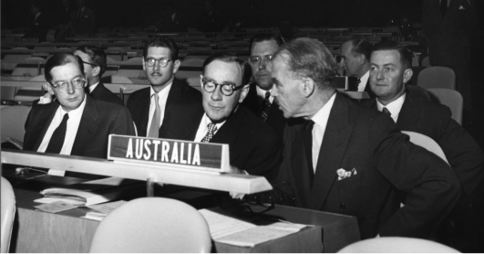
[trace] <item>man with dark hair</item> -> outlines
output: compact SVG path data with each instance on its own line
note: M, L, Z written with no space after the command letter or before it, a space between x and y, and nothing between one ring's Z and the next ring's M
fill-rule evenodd
M270 72L271 68L271 60L273 55L283 43L281 37L271 34L257 34L252 39L250 44L249 61L252 71L252 78L253 82L250 85L249 93L243 103L243 105L249 108L255 114L261 118L265 122L274 129L275 132L282 138L283 131L286 121L283 116L282 112L274 101L274 97L269 93L273 85Z
M130 111L137 128L138 136L164 138L175 135L171 132L185 131L189 128L191 119L200 112L203 112L201 105L202 100L200 92L182 81L175 78L175 74L178 70L180 66L180 61L178 58L178 48L175 42L171 38L164 36L153 38L146 43L143 52L143 67L151 87L139 90L131 94L127 102L127 106Z
M371 51L371 45L364 37L352 36L346 40L341 44L340 53L342 58L341 63L345 70L347 76L356 77L358 80L358 84L357 91L365 91L371 94L371 91L369 87L369 72L370 66L369 59Z
M411 51L395 42L383 42L376 44L371 57L370 84L376 96L376 100L367 100L362 102L365 106L382 111L387 111L401 130L418 132L430 137L439 144L461 184L463 194L439 232L442 238L440 241L461 251L482 252L484 246L481 239L484 233L483 204L484 155L479 146L464 128L451 118L451 112L447 107L431 100L429 94L422 88L406 84L412 75L411 63L412 57Z
M232 169L235 174L244 171L250 174L264 176L271 181L276 175L281 159L281 151L282 141L271 128L241 104L247 95L249 88L249 82L251 75L250 67L237 57L226 54L220 53L208 57L203 65L203 73L201 77L203 104L203 111L191 120L191 127L189 131L179 130L178 135L168 137L171 138L180 138L199 142L222 143L229 144L230 164L235 167Z
M25 124L26 131L24 141L24 150L41 152L102 158L107 158L108 134L135 135L134 129L129 111L124 107L114 104L96 100L85 94L85 88L87 81L83 72L83 64L79 57L65 53L53 55L45 64L45 78L49 84L48 91L56 96L56 102L45 104L40 104L32 108Z
M379 236L402 236L424 238L428 237L441 218L447 215L461 193L459 183L449 166L434 154L409 142L409 138L400 132L388 116L376 111L362 107L356 102L336 92L333 81L336 73L336 63L330 51L319 41L307 38L300 38L283 45L275 55L272 61L272 75L275 85L272 91L286 118L291 118L285 128L283 160L275 186L278 201L304 208L351 215L357 218L362 239ZM408 193L405 206L401 208L394 198L394 189ZM284 195L279 193L290 193L294 196Z

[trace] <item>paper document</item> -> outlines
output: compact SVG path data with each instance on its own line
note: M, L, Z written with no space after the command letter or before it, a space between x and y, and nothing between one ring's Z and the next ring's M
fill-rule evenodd
M227 216L205 209L198 210L203 215L209 226L211 235L213 240L217 240L228 235L245 230L249 228L257 227L256 225L240 220Z

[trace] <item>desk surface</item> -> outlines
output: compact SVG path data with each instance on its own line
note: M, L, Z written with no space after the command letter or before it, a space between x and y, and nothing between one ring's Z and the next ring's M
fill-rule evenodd
M9 179L14 187L18 207L16 221L10 250L17 252L88 252L91 241L99 222L82 218L89 210L88 208L79 208L54 214L38 211L32 207L37 204L32 201L40 196L39 191L49 186L60 186L78 183L84 181L78 178L45 176L26 181ZM335 252L348 244L359 240L359 236L356 219L352 217L282 206L277 206L266 214L279 217L292 222L315 225L316 227L308 228L298 233L279 239L260 244L252 248L239 247L215 242L215 251L220 252L320 252L323 248L324 252ZM179 192L167 193L163 196L175 198L189 203L194 202L193 206L201 208L200 203L207 204L207 194L187 190ZM237 216L243 210L243 206L233 206L229 209L214 208L215 211ZM142 196L146 189L140 188L136 195Z

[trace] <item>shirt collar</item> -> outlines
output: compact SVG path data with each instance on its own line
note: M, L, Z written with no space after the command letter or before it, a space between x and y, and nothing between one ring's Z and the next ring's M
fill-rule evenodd
M379 99L376 99L377 103L377 109L381 112L383 109L383 107L386 107L389 111L394 122L397 122L398 117L406 97L406 93L400 96L400 97L386 105L381 104L378 100Z
M326 103L315 115L311 117L311 120L315 122L317 124L321 126L326 126L327 122L329 118L330 113L335 100L336 94L335 92L331 97Z
M170 83L166 85L166 87L159 92L158 93L160 95L166 92L167 94L170 89L173 82L173 81L171 82ZM150 85L150 99L152 95L156 93L157 93L153 88L154 87Z
M208 128L208 124L210 124L212 122L209 117L208 117L206 113L205 112L202 118L202 122L203 126L206 126L204 127ZM218 123L215 124L217 128L215 132L216 133L223 125L226 121L225 119L225 121Z
M83 112L86 104L87 96L88 95L84 95L84 98L82 102L78 108L70 111L68 112L63 109L62 105L60 105L60 111L62 115L65 115L63 114L68 113L70 118L76 117L82 115Z
M265 90L261 88L256 84L255 86L256 88L257 95L263 99L265 99L265 96L266 92L270 92L270 90ZM272 104L274 99L274 98L271 92L271 97L270 95L269 100Z

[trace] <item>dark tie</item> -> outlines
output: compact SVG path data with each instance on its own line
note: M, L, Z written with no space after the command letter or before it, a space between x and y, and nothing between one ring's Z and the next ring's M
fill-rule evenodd
M68 113L66 113L63 118L61 123L60 124L55 130L52 135L45 153L54 153L58 154L61 150L64 143L66 133L67 121L69 118Z
M391 112L385 107L383 107L382 112L387 115L390 116L391 116Z
M214 134L217 129L217 125L211 122L210 122L207 127L208 127L208 130L206 135L205 136L201 141L202 142L207 143L211 140L214 135Z
M442 16L444 16L448 8L447 1L448 0L441 0L440 7L441 12Z
M271 95L269 91L268 90L265 94L265 97L263 101L261 113L261 117L263 121L266 121L268 117L268 114L270 110L271 104L270 99L270 95Z

